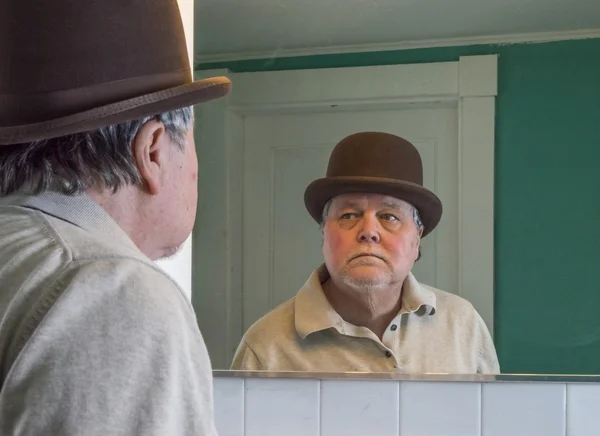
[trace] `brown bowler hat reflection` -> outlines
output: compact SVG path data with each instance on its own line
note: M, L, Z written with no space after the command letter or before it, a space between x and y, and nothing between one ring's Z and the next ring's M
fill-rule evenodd
M306 208L315 221L320 222L323 209L328 200L338 195L349 193L374 193L392 196L410 203L418 210L424 226L423 237L430 233L438 224L442 215L442 203L435 194L423 186L423 171L421 157L412 143L398 136L380 132L359 132L351 135L341 140L335 147L330 157L325 178L316 179L306 188L304 199Z

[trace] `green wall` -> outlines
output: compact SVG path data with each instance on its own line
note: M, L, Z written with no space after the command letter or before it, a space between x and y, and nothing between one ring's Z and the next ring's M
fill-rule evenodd
M499 54L499 96L497 100L495 234L495 326L496 342L503 373L600 373L600 288L597 275L600 271L600 170L600 38L539 44L487 45L256 60L200 65L196 69L228 68L234 72L261 71L454 61L463 55Z

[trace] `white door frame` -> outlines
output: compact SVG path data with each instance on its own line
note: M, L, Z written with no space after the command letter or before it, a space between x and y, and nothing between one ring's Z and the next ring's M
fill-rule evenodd
M460 57L457 62L244 73L233 73L225 69L197 72L197 78L226 75L233 83L232 91L226 98L196 107L197 126L196 139L201 172L208 167L215 175L215 165L222 167L222 179L211 181L211 186L200 186L200 206L196 224L193 261L195 268L204 273L194 275L193 298L200 326L206 338L214 368L228 368L242 333L242 312L243 142L243 117L249 114L308 112L380 107L395 107L411 104L447 104L452 101L458 103L459 245L459 283L458 293L472 303L484 320L493 336L494 316L494 169L495 101L497 94L497 55ZM199 266L210 257L210 269ZM347 81L352 80L357 86L347 89ZM362 80L368 72L368 80Z

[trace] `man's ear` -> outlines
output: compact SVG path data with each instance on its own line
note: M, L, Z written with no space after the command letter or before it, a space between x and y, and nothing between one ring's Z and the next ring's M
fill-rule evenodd
M418 230L417 249L417 256L415 260L416 261L418 261L421 257L421 252L420 245L421 247L422 236L424 228L423 226L419 226Z
M166 132L163 123L155 120L150 120L141 127L132 142L132 154L143 183L145 187L150 195L157 195L161 189L161 170L163 169L165 153L164 146L169 144L166 140Z

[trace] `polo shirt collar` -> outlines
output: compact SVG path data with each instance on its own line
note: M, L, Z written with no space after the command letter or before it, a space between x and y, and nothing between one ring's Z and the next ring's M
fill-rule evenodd
M323 284L331 277L323 263L314 271L295 297L295 329L302 339L313 333L331 328L337 329L343 335L351 326L334 309L329 302L323 290ZM436 297L434 292L426 286L420 284L410 271L403 285L402 296L402 303L399 315L405 313L421 312L426 315L434 315L436 308Z
M46 214L68 222L105 240L112 241L134 251L139 256L145 257L127 234L113 219L106 211L87 194L66 195L58 192L46 191L36 195L13 195L0 198L0 206L19 206L38 210Z

